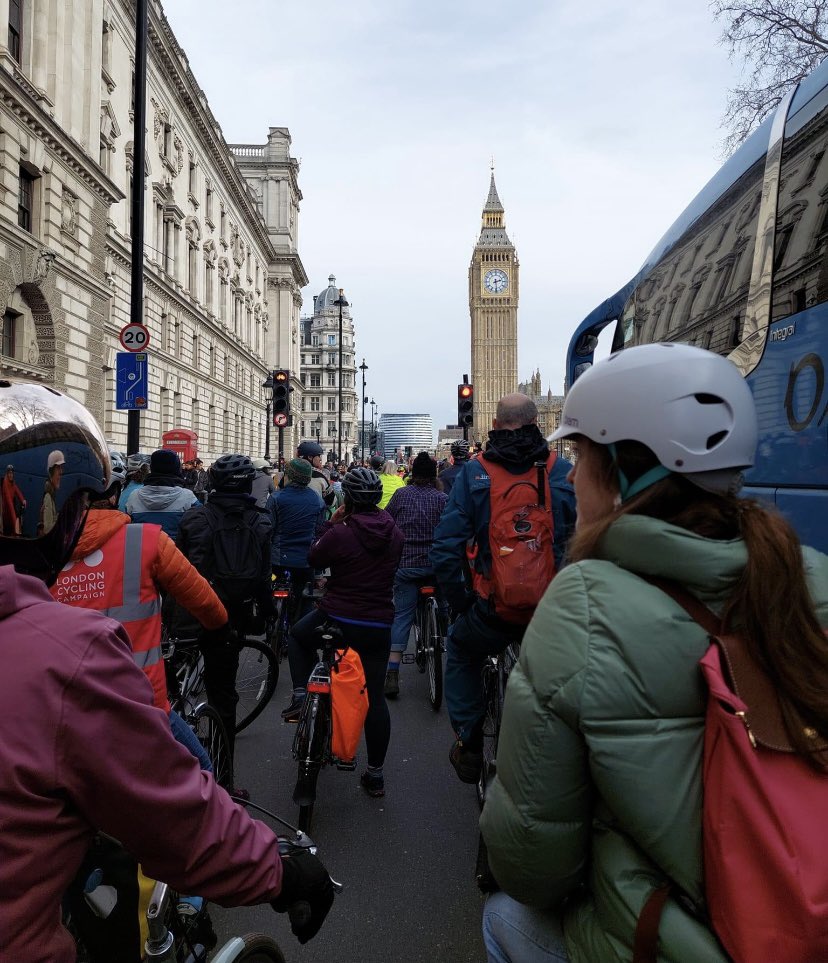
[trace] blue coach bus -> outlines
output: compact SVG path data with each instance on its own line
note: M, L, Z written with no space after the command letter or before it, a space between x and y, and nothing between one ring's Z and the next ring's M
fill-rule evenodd
M796 527L803 541L828 553L828 231L828 64L827 60L802 82L706 185L659 242L635 278L586 316L570 340L567 361L568 386L592 363L600 332L613 323L612 350L655 341L677 341L698 345L730 357L741 369L755 396L759 418L760 434L756 466L746 476L750 492L775 502Z

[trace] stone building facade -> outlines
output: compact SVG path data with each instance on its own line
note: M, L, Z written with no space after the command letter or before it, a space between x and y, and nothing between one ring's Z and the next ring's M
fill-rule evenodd
M336 285L335 275L329 275L327 287L313 299L313 315L302 319L301 379L303 390L300 402L300 436L304 439L318 439L327 452L334 452L348 463L360 446L358 423L361 416L358 406L356 352L354 326L349 305L337 303L344 294ZM342 319L341 368L342 379L341 434L340 440L340 340L340 310Z
M115 365L119 330L131 320L141 320L149 327L149 409L142 414L140 446L149 451L161 444L162 433L174 427L198 431L200 453L206 461L231 448L257 455L263 453L266 411L262 383L273 367L298 369L300 289L307 282L296 247L299 200L296 161L289 156L290 136L284 128L271 128L263 148L229 147L157 0L150 3L149 27L145 201L144 300L142 318L130 318L131 194L133 163L134 7L128 0L33 0L21 4L0 0L0 12L9 22L8 44L0 50L0 158L4 191L0 203L0 298L5 298L0 370L40 378L71 394L92 410L114 447L125 447L127 414L115 410Z
M563 396L552 395L551 387L543 393L541 375L538 368L532 375L529 381L518 384L517 390L531 398L538 409L538 426L546 438L560 426L561 414L564 400ZM562 451L564 446L568 451L569 445L564 441L564 445L558 444L558 450Z
M519 297L519 264L516 251L506 232L504 221L505 211L499 198L492 171L489 194L482 215L481 233L473 252L468 274L471 329L471 365L474 388L473 428L472 433L475 440L486 440L494 419L498 400L505 395L517 391L517 313Z

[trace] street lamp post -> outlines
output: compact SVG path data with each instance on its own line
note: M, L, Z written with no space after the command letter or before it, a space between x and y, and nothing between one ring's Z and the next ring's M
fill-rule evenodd
M320 444L321 434L321 429L323 421L320 413L314 421L314 425L316 426L316 431L317 443Z
M343 357L343 307L349 306L349 302L345 299L344 292L344 288L339 288L339 296L333 303L339 307L338 326L339 352L338 355L338 421L337 444L337 461L341 462L342 426Z
M362 374L362 401L361 424L361 459L364 464L365 458L365 407L367 399L365 392L366 382L365 373L368 368L363 357L362 364L358 367Z
M265 434L265 447L264 458L270 460L271 411L273 386L273 380L272 373L269 373L267 378L262 384L265 394L266 419Z

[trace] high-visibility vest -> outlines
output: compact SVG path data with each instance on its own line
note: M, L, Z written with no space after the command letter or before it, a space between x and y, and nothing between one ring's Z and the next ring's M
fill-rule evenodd
M165 672L161 649L161 601L152 574L158 554L161 529L159 525L131 523L121 527L102 545L84 557L74 559L64 567L51 589L52 596L59 601L78 607L96 610L122 624L130 639L136 664L145 672L152 686L155 705L169 713Z

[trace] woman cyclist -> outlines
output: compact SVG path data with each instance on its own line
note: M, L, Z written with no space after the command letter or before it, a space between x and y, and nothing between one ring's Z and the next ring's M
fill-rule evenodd
M89 499L114 495L110 459L100 428L83 406L45 384L0 380L0 464L11 464L29 502L42 492L52 453L59 449L64 466L53 525L38 537L0 536L0 638L3 644L3 670L0 674L0 826L0 958L18 963L69 963L77 958L72 938L61 922L60 903L97 831L116 837L141 862L147 874L229 906L271 902L279 912L306 899L312 912L291 922L302 943L317 933L333 900L332 884L320 862L308 853L280 859L277 837L262 823L250 818L173 738L166 713L152 706L152 688L135 662L128 638L120 624L96 612L57 603L47 591L67 562L86 518ZM78 575L90 594L98 593L105 574L91 565Z
M315 568L330 568L325 594L316 609L292 626L289 642L289 662L294 689L292 702L282 714L286 721L297 721L306 694L305 685L318 659L318 627L328 620L334 621L342 631L345 642L359 654L366 677L369 706L365 727L368 767L361 777L361 783L370 796L384 796L383 764L390 738L390 716L384 696L384 683L389 654L394 609L392 600L394 577L402 552L404 538L389 514L377 507L383 492L381 481L372 469L354 468L341 479L344 502L331 519L321 525L320 536L308 551L308 562Z
M704 920L701 763L706 697L698 663L710 643L707 634L671 597L644 579L648 576L673 580L723 618L724 630L739 628L767 669L781 699L808 727L789 731L793 745L816 765L823 765L828 734L828 647L820 626L828 626L828 558L800 545L788 522L763 503L737 497L744 469L753 464L758 425L751 390L728 359L680 344L654 344L625 350L585 372L568 393L556 438L567 438L577 446L577 463L571 473L578 504L577 531L569 547L569 562L550 586L525 634L519 664L510 676L498 753L498 773L480 820L493 872L503 891L489 899L483 920L489 963L599 960L603 963L630 963L638 915L653 890L671 878L699 911L690 914L671 898L661 918L659 958L694 963L724 963L726 956Z

